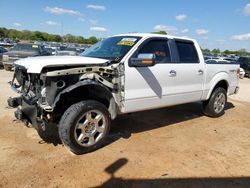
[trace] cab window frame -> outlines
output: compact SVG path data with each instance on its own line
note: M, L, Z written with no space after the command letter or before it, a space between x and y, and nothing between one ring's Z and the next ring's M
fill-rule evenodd
M189 40L179 39L174 39L175 47L178 58L178 63L183 64L199 64L201 62L199 56L198 52L195 45L193 41ZM181 61L180 53L178 47L177 43L181 43L190 44L193 46L194 51L197 58L197 59L196 63L195 61L191 62L185 61Z
M141 49L148 43L152 41L166 41L167 47L168 47L169 57L169 62L156 62L156 64L168 64L173 63L172 53L170 41L171 41L170 39L162 37L156 37L152 38L149 38L143 41L136 50L131 56L129 59L129 63L130 62L132 58L136 58L138 55Z

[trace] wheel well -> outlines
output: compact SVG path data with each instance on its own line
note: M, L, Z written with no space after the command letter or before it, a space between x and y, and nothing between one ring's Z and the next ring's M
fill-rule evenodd
M213 90L213 91L218 88L220 87L225 89L226 93L228 89L228 85L227 81L223 80L222 80L216 84ZM212 93L213 93L213 92L212 91Z
M58 123L60 119L64 112L72 105L81 101L86 100L95 100L103 104L109 109L111 101L114 101L111 92L107 89L101 86L97 85L86 85L75 88L69 92L64 93L60 96L60 100L56 103L53 114L54 114L54 121Z

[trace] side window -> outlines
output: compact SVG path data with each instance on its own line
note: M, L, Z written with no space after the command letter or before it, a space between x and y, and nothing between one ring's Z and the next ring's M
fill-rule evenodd
M156 63L165 63L170 62L170 54L167 40L152 40L148 42L139 50L138 54L139 53L151 53L155 54L156 58Z
M176 41L176 44L180 60L180 63L199 63L199 60L197 52L195 47L193 43L192 42L188 42Z

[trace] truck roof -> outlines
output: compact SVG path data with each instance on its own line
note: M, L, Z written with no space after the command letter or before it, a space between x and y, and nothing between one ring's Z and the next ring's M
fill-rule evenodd
M163 34L159 34L147 33L126 33L122 34L119 34L114 36L129 36L144 37L142 38L147 37L163 37L173 39L181 39L185 40L196 41L196 40L186 37L176 36L165 34L167 35Z

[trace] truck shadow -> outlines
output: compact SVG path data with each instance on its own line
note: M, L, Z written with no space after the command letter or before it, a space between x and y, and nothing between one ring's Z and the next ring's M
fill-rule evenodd
M192 103L180 105L164 108L153 110L144 111L135 113L122 115L112 122L110 133L107 137L104 147L122 138L128 139L131 135L137 133L151 130L163 127L190 120L204 116L201 107L202 107L200 102L195 102L197 103ZM57 126L53 125L53 126L48 125L48 127L46 127L46 131L37 131L42 140L38 143L42 144L46 143L55 145L62 144L58 134ZM232 103L228 102L226 106L226 111L229 109L234 108L234 105Z
M168 174L158 175L161 177L154 179L127 179L119 177L116 177L115 173L125 165L128 163L128 159L122 158L116 161L106 168L105 171L110 177L109 179L97 187L111 188L115 187L119 187L123 188L128 187L138 187L149 188L153 187L172 188L188 188L193 187L212 188L218 187L223 188L245 188L249 187L250 183L250 177L243 177L245 176L239 177L189 177L177 178L171 177L167 178Z
M144 111L135 113L122 115L112 122L111 130L107 140L107 145L121 138L125 138L125 139L129 138L132 134L151 130L167 126L186 121L205 116L202 112L202 105L200 101L195 103L191 103L185 104L169 107L153 110ZM233 103L228 102L225 108L226 111L234 107Z

